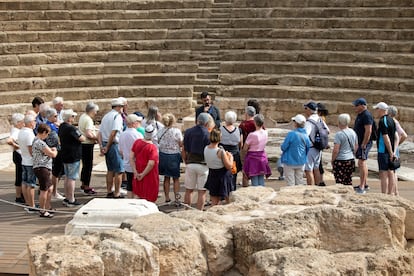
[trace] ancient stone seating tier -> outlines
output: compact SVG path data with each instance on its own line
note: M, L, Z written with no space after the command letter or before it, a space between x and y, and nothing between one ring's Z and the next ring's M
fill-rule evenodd
M193 114L199 92L208 90L215 95L216 104L223 110L234 109L241 115L247 98L258 98L263 106L263 114L275 121L285 121L302 110L302 103L311 99L325 102L333 115L345 112L352 113L351 101L363 95L371 106L380 101L396 105L400 111L400 120L408 131L414 131L414 103L412 99L414 68L414 3L410 0L349 0L345 1L295 0L200 0L71 1L67 0L49 1L42 0L26 1L9 0L0 2L0 77L1 115L0 132L7 132L9 127L6 119L11 113L29 108L32 97L39 94L48 101L59 95L67 101L67 106L82 112L86 101L93 100L101 104L103 112L110 108L108 103L112 97L122 96L130 99L130 110L146 110L150 104L157 104L162 112L170 111L180 118ZM330 123L335 123L337 116L329 116Z

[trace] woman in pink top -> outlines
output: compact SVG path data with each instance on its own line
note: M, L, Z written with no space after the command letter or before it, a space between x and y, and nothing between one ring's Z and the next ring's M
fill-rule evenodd
M271 175L271 171L268 162L267 156L265 152L265 148L268 138L267 131L263 129L264 119L263 115L259 114L254 116L254 122L257 130L249 134L247 138L243 147L247 152L243 166L243 172L247 177L251 179L252 186L264 186L264 176L268 177Z

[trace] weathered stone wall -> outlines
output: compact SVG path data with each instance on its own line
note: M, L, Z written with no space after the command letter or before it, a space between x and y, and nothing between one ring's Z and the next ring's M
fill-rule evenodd
M382 194L356 195L352 188L337 185L328 187L284 187L277 193L268 187L251 187L235 191L230 204L214 207L205 212L195 211L181 211L168 214L153 214L124 222L119 229L87 234L81 237L63 236L50 238L38 237L31 239L28 244L31 275L150 275L322 275L412 275L414 271L413 238L414 204L407 200Z

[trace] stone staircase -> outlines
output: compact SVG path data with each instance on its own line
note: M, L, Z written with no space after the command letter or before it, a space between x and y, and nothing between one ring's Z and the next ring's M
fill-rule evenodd
M414 102L411 95L414 90L414 3L410 0L363 0L329 1L309 0L305 1L289 0L139 0L127 1L121 0L101 1L91 0L73 1L63 0L49 1L43 0L23 1L0 1L0 132L7 132L9 127L7 120L11 113L28 109L32 98L37 94L49 101L56 96L63 96L67 106L82 112L88 99L99 103L103 114L109 107L110 98L121 96L129 98L130 110L146 111L149 105L157 104L163 112L173 112L179 119L192 114L200 93L206 90L213 93L217 104L222 111L233 109L241 115L248 98L256 98L261 102L264 115L273 121L283 122L302 110L302 104L310 99L326 103L331 114L354 113L350 102L363 95L371 105L380 101L398 106L403 127L410 132L414 131ZM329 123L335 124L336 116L328 116Z

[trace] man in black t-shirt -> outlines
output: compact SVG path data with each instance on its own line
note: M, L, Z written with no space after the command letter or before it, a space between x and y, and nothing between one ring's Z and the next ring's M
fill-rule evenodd
M372 134L374 122L373 118L371 114L367 109L367 101L363 98L359 98L353 102L354 108L357 115L354 125L354 131L356 132L358 140L358 147L356 157L358 160L358 165L360 173L360 184L356 188L356 192L361 194L365 193L365 189L369 186L366 184L368 175L368 169L367 164L368 154L372 146Z
M82 155L82 149L81 142L85 141L86 138L82 135L78 129L72 125L77 114L71 109L67 109L69 110L64 110L62 115L63 123L60 125L58 133L61 145L61 152L62 158L64 165L65 175L64 188L66 197L64 203L69 207L73 207L81 204L75 200L74 194L75 186L75 182L79 177L79 172L80 162Z
M395 189L395 180L394 175L395 171L389 168L391 161L396 158L396 149L399 142L399 137L396 128L394 120L387 114L388 110L388 106L385 102L380 102L374 106L376 112L376 117L379 118L377 135L378 139L377 138L378 157L379 175L381 183L381 189L382 193L392 194Z

